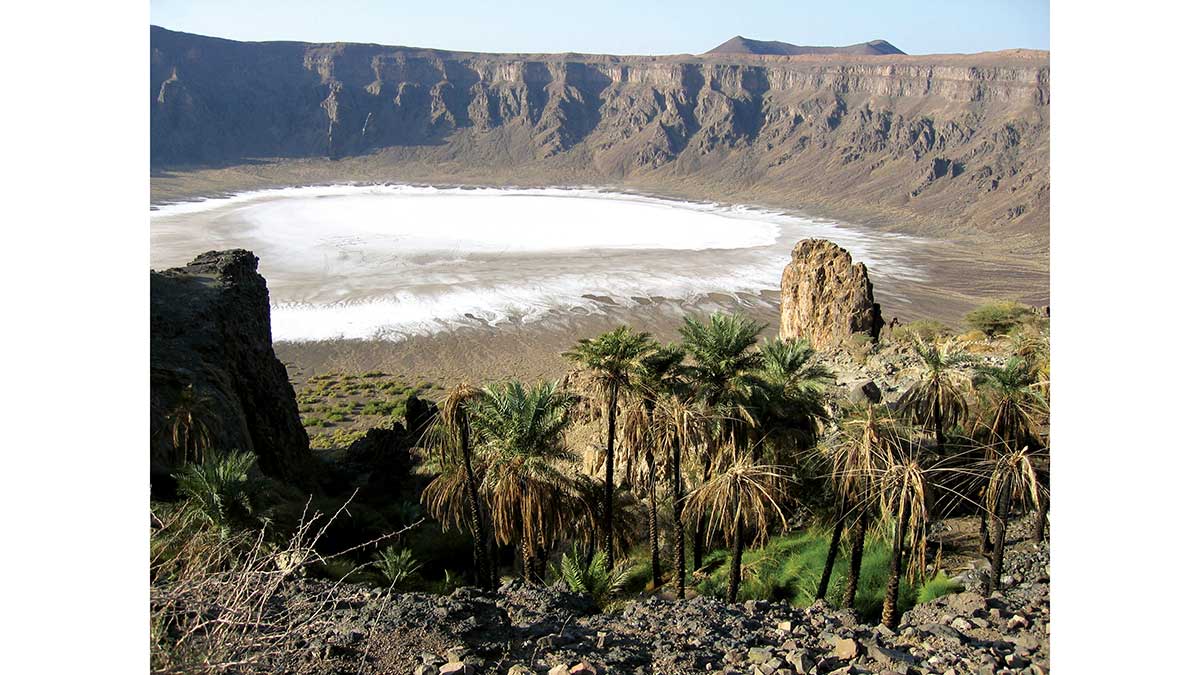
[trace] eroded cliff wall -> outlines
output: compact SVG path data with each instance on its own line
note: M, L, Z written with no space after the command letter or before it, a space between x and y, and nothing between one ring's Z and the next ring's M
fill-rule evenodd
M942 231L964 228L986 233L1023 233L1048 238L1049 188L1049 55L1026 51L954 56L636 56L475 54L357 44L241 43L151 28L151 164L170 166L235 162L254 157L349 157L402 148L382 161L422 161L490 168L500 177L523 171L546 171L585 180L667 185L684 181L731 190L752 188L785 195L790 202L860 209L886 216L919 219Z
M184 267L151 273L150 358L151 421L151 475L164 475L178 461L172 448L171 417L189 412L209 431L212 448L219 451L253 451L264 474L301 482L311 477L309 439L300 419L293 388L282 363L275 357L271 337L268 290L264 278L257 273L258 258L246 250L206 252ZM184 392L190 388L190 403L181 409Z

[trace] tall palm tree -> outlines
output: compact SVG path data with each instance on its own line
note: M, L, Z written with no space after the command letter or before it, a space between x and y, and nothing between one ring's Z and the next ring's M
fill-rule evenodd
M487 495L497 540L503 544L520 542L523 575L527 581L536 581L535 546L553 540L567 527L573 501L569 491L572 480L558 466L572 457L565 447L565 430L569 422L570 397L560 390L556 382L540 382L527 388L518 381L486 386L472 409L478 447L487 458L488 469L482 480L483 493Z
M677 599L684 600L686 571L685 552L685 539L683 519L684 491L685 483L682 469L685 456L690 457L707 444L710 427L703 408L695 400L677 388L675 392L659 398L653 421L655 431L654 436L662 452L670 457L670 481L672 500L672 514L676 595Z
M605 460L605 514L603 530L608 564L611 569L615 559L612 524L614 477L614 446L616 431L618 401L623 390L629 387L632 372L637 361L653 348L650 333L639 333L624 325L591 339L581 339L575 348L565 353L565 357L583 367L590 373L596 398L603 397L606 403L607 441Z
M895 630L899 621L898 603L902 561L907 540L912 551L908 573L910 582L924 566L925 535L928 516L929 482L917 448L910 445L903 451L895 455L880 476L878 492L881 512L892 521L893 528L889 575L884 597L881 622L888 627Z
M834 379L833 373L817 359L817 353L806 340L800 339L765 340L760 349L762 360L761 367L755 376L754 407L761 422L758 443L752 446L756 450L771 447L766 441L787 441L793 445L793 456L776 456L771 459L777 463L795 464L799 453L813 447L829 415L822 397L824 390Z
M975 386L984 400L986 408L979 422L986 433L990 442L1006 445L1012 451L1028 443L1034 447L1042 447L1038 432L1048 410L1045 400L1040 390L1041 379L1035 368L1028 361L1014 356L1002 367L983 366L977 369Z
M975 386L984 402L985 409L977 421L978 429L983 435L984 462L995 461L1000 453L1014 451L1026 445L1036 448L1041 447L1038 431L1049 409L1041 391L1041 379L1036 369L1021 357L1012 357L1001 367L983 366L976 370ZM984 508L980 514L980 538L981 550L988 551L992 545L988 531L988 513Z
M918 379L899 399L902 412L916 424L934 431L937 452L942 455L945 450L945 427L959 424L967 418L968 410L967 391L969 387L969 378L958 369L972 362L974 358L963 349L961 343L954 339L948 339L937 342L927 342L918 336L912 346L920 360Z
M467 383L461 383L448 392L440 402L438 423L430 427L426 435L433 437L443 454L447 448L454 446L455 461L441 462L447 471L444 479L440 477L427 487L423 497L432 510L442 515L443 527L455 515L452 507L438 498L457 493L467 514L467 519L473 542L473 580L480 588L491 588L492 580L488 541L479 491L479 480L473 464L473 454L471 446L471 422L470 405L480 397L482 391Z
M867 529L871 518L871 502L877 493L877 481L882 468L888 466L900 448L901 436L897 422L885 406L868 404L850 409L841 420L839 431L829 451L830 477L838 503L834 530L822 575L815 598L823 598L826 594L838 551L843 527L847 520L854 523L851 544L851 557L843 603L847 607L852 606L856 596Z
M606 555L603 550L604 544L602 526L605 514L604 504L605 488L603 480L585 472L581 471L570 475L571 481L564 489L564 494L571 504L572 521L573 529L567 534L578 543L583 545L583 551L589 560L596 555ZM641 511L639 501L627 485L614 489L613 526L615 549L619 557L629 554L641 531Z
M647 495L649 535L653 581L656 585L662 576L659 545L657 492L659 471L658 458L661 449L654 439L656 431L653 421L658 400L678 385L680 373L679 368L685 356L682 348L673 344L663 346L653 342L653 348L634 365L630 395L637 400L627 407L622 426L623 442L628 454L636 452L636 457L629 457L626 465L645 467L640 481L635 481L631 475L627 482L631 484L639 482Z
M713 313L705 323L687 316L680 330L683 345L693 362L686 368L689 379L693 382L697 398L708 408L718 428L707 451L701 458L701 482L707 482L712 474L715 462L720 461L716 451L722 448L737 450L747 445L746 431L757 424L750 408L756 373L763 363L763 354L751 350L765 326L743 315ZM698 526L693 543L694 565L701 566L703 546Z
M990 470L986 494L987 509L992 515L992 529L994 536L991 564L991 576L985 581L985 592L1001 588L1001 577L1006 544L1007 524L1013 499L1039 507L1042 496L1034 459L1041 451L1031 451L1027 445L1021 449L1007 451L986 464Z
M780 522L787 522L778 502L782 495L782 485L788 479L779 467L754 464L749 453L742 453L731 461L726 469L695 489L686 499L683 517L698 525L705 519L708 523L706 535L710 542L715 532L721 532L733 548L730 563L727 602L736 602L740 584L743 552L748 538L752 541L766 538L771 521L778 517Z

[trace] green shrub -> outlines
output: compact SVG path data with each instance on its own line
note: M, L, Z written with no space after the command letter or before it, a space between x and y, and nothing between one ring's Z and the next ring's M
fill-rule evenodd
M397 550L393 545L381 551L377 556L374 565L388 587L394 590L399 588L415 575L420 566L408 548Z
M317 568L317 572L324 577L334 581L340 581L344 580L350 582L356 581L359 576L360 576L358 566L353 560L342 557L326 558L321 565Z
M238 526L248 526L253 524L250 496L255 486L248 473L257 461L253 453L236 451L227 455L206 458L201 464L187 464L179 473L175 474L179 493L185 500L185 505L191 515L224 532Z
M924 603L929 602L937 598L948 594L961 592L965 589L960 583L948 577L940 571L936 576L930 579L923 584L920 589L917 596L917 603Z
M856 361L861 364L865 363L868 356L874 351L876 344L869 334L863 333L853 333L845 343L845 348Z
M989 338L1002 334L1006 334L1023 322L1034 317L1034 312L1029 306L1010 301L997 301L984 304L972 310L966 315L965 320L969 326L984 333Z
M626 561L630 567L626 585L628 589L649 591L653 589L653 574L652 563L648 544L644 544L631 551ZM670 574L672 570L671 564L667 559L667 551L660 548L661 561L663 574Z
M931 320L917 320L897 327L893 332L892 338L898 342L912 342L919 338L928 342L951 334L950 329L943 323Z
M615 593L623 589L629 581L632 569L630 561L622 561L614 565L612 570L607 569L607 554L603 551L596 553L589 562L576 544L572 550L563 554L556 572L559 579L565 582L572 591L589 594L599 606L604 607Z
M361 430L343 429L336 429L331 432L321 433L315 434L310 437L310 448L320 450L339 449L347 447L357 440L365 436L366 432Z

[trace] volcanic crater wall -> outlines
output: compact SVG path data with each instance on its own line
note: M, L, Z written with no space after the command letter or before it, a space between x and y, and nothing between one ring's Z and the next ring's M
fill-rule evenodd
M857 208L985 231L1049 233L1049 60L1046 52L1022 51L943 56L639 56L479 54L357 44L243 43L151 28L151 162L157 166L220 164L254 158L313 157L341 158L401 149L387 161L419 161L488 167L502 179L506 172L570 169L570 175L600 181L672 184L685 180L729 190L771 190L797 203Z

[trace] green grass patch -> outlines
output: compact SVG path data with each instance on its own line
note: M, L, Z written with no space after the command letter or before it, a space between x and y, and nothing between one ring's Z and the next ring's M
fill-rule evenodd
M964 588L960 583L951 579L940 571L936 576L928 580L921 588L916 599L918 603L924 603L929 602L939 597L953 593L963 592Z
M747 549L743 556L743 579L739 592L739 600L753 599L775 601L785 600L797 607L812 605L828 550L829 532L814 530L774 538L761 548ZM855 608L866 621L878 621L889 574L890 545L879 539L868 539L865 546L859 584L855 600ZM922 584L911 585L902 580L899 601L901 611L906 611L919 601L926 601L958 590L953 582L941 574ZM723 550L709 552L704 561L710 571L707 577L696 586L699 593L722 597L727 590L729 573L728 553ZM849 564L849 542L843 537L841 549L836 560L826 600L837 606L844 595Z

